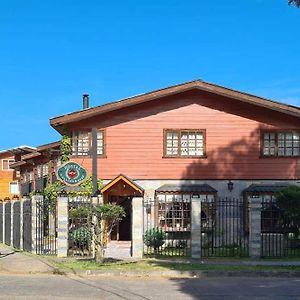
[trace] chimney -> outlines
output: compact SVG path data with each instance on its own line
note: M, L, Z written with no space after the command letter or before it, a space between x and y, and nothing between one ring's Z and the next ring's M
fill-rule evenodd
M87 94L83 94L83 109L85 109L89 108L89 95Z

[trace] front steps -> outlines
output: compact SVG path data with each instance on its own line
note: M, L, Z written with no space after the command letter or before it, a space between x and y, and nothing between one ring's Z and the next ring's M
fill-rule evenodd
M105 258L123 259L127 259L132 257L131 254L131 241L110 241L108 244L104 254Z

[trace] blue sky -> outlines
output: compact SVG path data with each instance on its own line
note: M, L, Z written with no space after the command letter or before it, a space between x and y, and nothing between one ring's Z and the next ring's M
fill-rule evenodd
M1 133L0 150L23 144L38 145L58 140L59 136L49 125L49 118L55 116L81 109L83 93L90 93L92 107L93 106L197 78L258 95L300 106L300 9L286 5L288 0L219 0L215 1L193 0L135 1L70 0L32 1L0 0L0 92L1 110L0 127Z

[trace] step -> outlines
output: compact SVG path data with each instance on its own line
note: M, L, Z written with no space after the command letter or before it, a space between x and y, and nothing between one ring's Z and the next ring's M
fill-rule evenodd
M108 258L117 258L115 259L130 258L131 256L131 241L111 241L107 246L107 247L105 250L105 257Z

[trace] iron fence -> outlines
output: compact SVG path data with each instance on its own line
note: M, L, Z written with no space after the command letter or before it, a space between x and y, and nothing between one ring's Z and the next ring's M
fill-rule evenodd
M156 200L145 200L143 206L144 204L144 255L149 256L184 257L191 257L191 194L186 195L180 194L175 195L169 194L161 194L156 196Z
M201 201L201 253L202 257L245 257L249 255L249 235L247 229L244 225L245 218L249 215L246 213L247 205L242 198L221 198L215 197L213 198L207 198Z
M69 198L69 255L78 256L91 256L92 254L91 243L92 239L91 226L91 221L90 217L86 213L87 209L91 208L92 202L91 197L76 197L72 198Z
M45 198L41 198L36 204L36 218L35 222L36 230L35 234L36 242L36 248L35 250L36 254L51 255L55 255L57 251L57 226L56 205L56 201L49 201Z
M261 256L266 258L281 257L300 257L300 229L298 224L293 220L277 205L276 200L273 196L264 196L262 200L261 225Z

